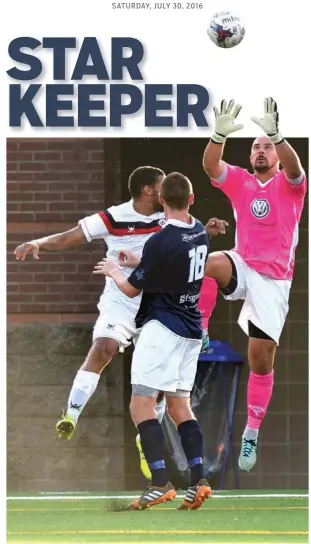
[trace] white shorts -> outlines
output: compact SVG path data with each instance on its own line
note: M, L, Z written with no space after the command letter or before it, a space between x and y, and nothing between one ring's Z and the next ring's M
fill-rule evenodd
M252 321L251 322L275 341L277 345L285 322L288 311L288 303L291 285L291 280L279 280L273 279L259 273L247 265L241 256L234 251L225 251L224 253L229 255L235 264L237 270L238 282L236 290L230 295L223 295L226 300L245 300L239 317L238 322L243 331L248 335L248 321Z
M133 338L137 333L135 322L135 318L138 310L140 301L138 302L122 296L118 291L105 291L101 296L98 306L99 312L99 316L95 324L93 332L93 341L98 338L111 338L116 340L119 344L119 349L121 353L130 345Z
M168 329L158 321L152 320L142 327L135 348L132 360L131 375L131 383L134 385L141 385L161 391L168 392L175 392L179 390L191 392L194 383L200 351L201 350L202 340L184 338L177 335Z

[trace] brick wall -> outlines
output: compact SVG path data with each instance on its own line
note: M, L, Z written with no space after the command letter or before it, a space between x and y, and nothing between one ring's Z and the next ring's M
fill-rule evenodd
M19 243L41 236L63 231L75 226L80 218L118 202L120 189L119 141L106 139L9 139L7 143L8 299L8 355L7 374L8 426L7 441L8 455L7 482L9 491L56 491L92 489L124 489L123 374L123 357L118 357L101 378L97 393L86 409L75 437L70 443L62 443L56 438L55 424L66 404L72 382L88 351L92 340L92 325L96 316L96 304L103 287L103 280L91 274L95 262L102 257L105 249L102 242L94 242L64 253L42 253L38 262L28 257L25 262L17 262L12 252Z
M94 312L97 300L103 284L102 278L93 277L91 273L94 264L103 256L104 246L101 241L62 253L42 253L39 263L28 257L26 262L17 262L13 254L14 248L23 241L66 230L75 226L80 218L95 212L118 201L119 161L118 144L117 140L101 139L67 139L29 140L9 139L7 143L7 191L8 251L8 306L7 310L9 314Z

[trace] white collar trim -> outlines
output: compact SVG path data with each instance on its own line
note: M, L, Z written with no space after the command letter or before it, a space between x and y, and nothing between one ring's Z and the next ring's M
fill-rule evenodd
M195 224L195 220L194 217L191 216L191 224L186 223L182 221L175 219L170 219L166 222L166 226L170 224L180 228L189 228L189 229L193 228Z

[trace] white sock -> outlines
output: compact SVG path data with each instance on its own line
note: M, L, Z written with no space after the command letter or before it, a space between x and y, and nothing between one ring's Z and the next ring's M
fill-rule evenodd
M163 419L166 409L166 400L164 396L163 399L159 402L157 402L155 408L159 422L161 423Z
M243 438L247 439L248 440L257 440L259 432L259 429L253 429L247 426L246 427L243 434Z
M100 375L95 373L83 370L79 370L76 375L73 384L69 397L68 402L67 415L71 416L76 422L85 406L95 391L100 377Z

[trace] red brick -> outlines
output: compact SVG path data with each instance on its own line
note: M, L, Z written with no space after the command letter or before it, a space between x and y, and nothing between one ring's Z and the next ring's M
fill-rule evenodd
M18 311L21 313L43 313L47 311L47 307L46 304L32 304L30 303L28 304L23 303L19 305L19 307ZM12 311L10 311L10 313L15 313Z
M35 282L38 283L45 282L48 284L55 283L63 281L63 275L59 273L49 273L51 272L44 274L35 273L33 276Z
M63 282L65 283L59 282L53 282L55 281L51 282L47 285L49 294L50 293L68 293L68 292L72 293L76 293L78 285L77 283L73 283ZM54 296L54 302L55 300L55 294Z
M55 303L55 294L50 293L46 293L42 294L37 293L35 299L36 303ZM59 293L57 298L58 300L62 300L63 295L60 293Z
M21 202L26 200L24 199L31 200L32 200L32 193L23 193L17 190L15 191L17 192L7 192L7 201L8 203L17 202ZM16 189L18 189L17 183L16 185Z
M7 151L15 151L19 149L20 143L19 139L14 139L8 138L7 141L7 146L6 144Z
M11 212L12 211L14 212L19 210L20 208L20 207L19 203L15 202L7 202L7 212Z
M45 192L39 193L41 192L34 192L36 193L32 193L32 196L35 201L46 202L57 201L62 201L63 194L60 192L56 193L55 191L54 193L50 192L48 194Z
M84 171L71 171L67 172L62 172L61 175L61 179L65 181L69 181L76 182L79 184L80 182L84 182L90 179L90 175L88 172Z
M37 212L34 219L37 223L38 222L44 221L43 222L47 221L54 222L61 222L63 219L63 215L60 213L50 213L48 212L42 213Z
M86 182L85 183L85 178L84 181L79 181L77 184L76 189L79 191L85 191L89 192L92 191L97 191L102 192L103 195L105 192L103 181L90 180ZM73 190L73 188L70 189Z
M48 284L44 283L42 283L39 285L34 282L32 283L21 283L19 286L19 291L22 293L32 293L36 294L45 293L48 291Z
M28 182L32 180L33 179L33 175L31 172L27 173L17 172L8 172L7 175L7 179L8 181L23 182L23 181Z
M31 222L34 220L34 214L32 213L22 212L24 213L12 213L8 214L8 220L14 222L28 221Z
M27 183L29 182L24 182L17 184L18 186L18 190L23 193L31 193L35 191L38 192L47 192L49 189L49 185L46 183L41 183L37 181L38 182Z
M32 161L33 161L34 157L33 158L33 153L25 151L15 151L13 152L8 152L7 155L7 161L17 162Z
M76 163L81 163L86 161L89 157L88 151L84 150L82 151L78 149L74 150L68 151L66 151L62 153L62 158L61 156L62 161L70 162L73 161Z
M33 179L38 182L42 182L42 181L46 182L47 181L54 182L58 182L58 183L62 182L62 177L58 174L53 172L47 171L46 171L38 173L36 172L33 173Z
M69 302L77 303L84 302L90 302L92 299L90 294L88 293L78 293L72 292L74 293L67 293L69 292L65 293L64 292L63 297L64 301ZM54 296L54 300L55 302L55 298Z
M46 309L47 312L51 312L60 313L68 312L69 313L78 311L78 305L76 304L70 305L65 303L61 304L60 303L56 303L54 304L49 304Z
M61 160L61 153L48 151L42 151L34 153L34 160L37 161L57 161Z
M7 293L15 293L20 291L20 287L19 284L13 283L7 283L6 287L7 291Z
M79 187L79 191L77 190L74 192L64 192L62 193L64 202L65 201L75 202L78 201L84 202L90 200L91 200L92 196L90 192L85 191L81 191Z
M9 277L9 282L12 282L13 284L18 283L27 282L32 280L32 275L30 274L20 273L14 272L10 272Z
M18 164L15 162L9 162L7 161L6 167L7 173L13 172L15 173L18 169Z
M86 288L88 288L88 284L90 280L90 274L81 274L80 270L80 266L79 268L79 273L78 275L73 273L65 273L63 277L63 281L68 283L71 284L76 285L79 283L86 286ZM94 276L94 278L96 277L98 276ZM92 279L93 281L93 276Z
M20 310L20 306L16 304L8 303L6 307L7 313L7 314L12 313L18 313Z
M93 261L93 255L89 252L82 252L78 253L68 252L66 255L66 262L79 263L79 264L83 262L88 262L92 263Z
M62 203L49 202L48 208L50 209L48 210L52 212L57 211L72 211L77 209L77 203L73 201L69 202L60 202Z
M20 262L20 268L19 272L22 271L27 275L27 274L35 272L39 273L46 272L48 267L48 265L43 263L40 261L36 262Z
M6 267L8 275L9 274L14 273L18 270L17 269L18 262L14 263L10 263L6 265L8 266Z
M46 149L47 145L46 141L43 141L43 138L41 141L28 139L30 140L22 142L19 144L19 148L22 150L29 150L33 151L44 150Z
M54 264L50 263L46 265L47 269L47 272L52 273L59 273L72 272L75 270L77 265L73 263L74 264L70 264L66 262L62 262L64 263L56 263Z
M22 212L27 211L34 211L32 212L38 211L42 212L46 210L47 210L48 204L45 202L22 202L20 205L20 209Z
M19 170L22 171L31 171L29 172L38 171L42 171L46 170L46 162L35 162L33 161L29 163L27 162L25 162L19 163Z
M74 139L75 140L71 139L67 138L69 139L51 139L47 141L47 148L53 150L58 150L63 152L65 150L72 150L72 148L79 145L79 143ZM83 144L82 145L84 144L85 140L83 140Z
M13 182L7 182L7 187L6 185L7 193L11 193L19 190L18 184ZM9 200L9 198L7 195L7 199Z
M33 295L31 294L9 294L8 297L8 302L13 303L28 303L26 302L32 303L33 301Z
M73 161L71 162L65 162L62 161L58 162L52 162L48 163L48 166L49 170L57 171L61 172L70 170L71 172L75 172L76 170L80 171L85 163L86 162L78 163Z

